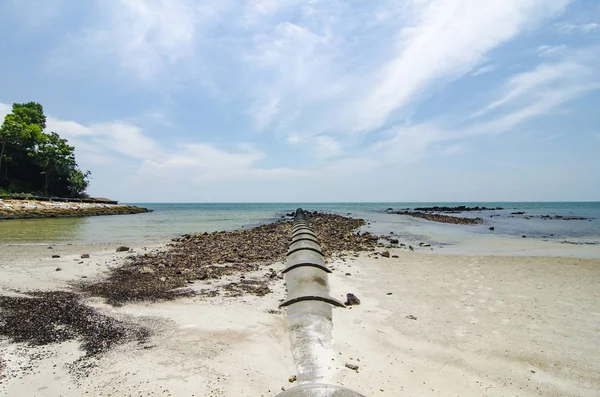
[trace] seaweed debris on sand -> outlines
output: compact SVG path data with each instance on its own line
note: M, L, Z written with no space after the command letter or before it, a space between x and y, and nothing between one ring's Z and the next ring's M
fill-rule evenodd
M109 304L119 305L132 301L150 301L174 299L178 296L195 293L187 289L180 289L195 280L213 280L229 275L240 275L259 270L279 261L283 261L288 248L292 225L290 221L283 220L249 229L226 232L225 231L183 236L174 240L167 250L129 257L128 263L111 271L107 279L91 283L83 283L79 285L80 290L91 295L105 298ZM320 239L322 251L327 255L340 251L359 251L371 249L378 239L368 233L361 234L352 232L366 223L363 220L336 215L310 212L310 221L316 234ZM262 281L240 278L239 282L229 284L223 288L234 293L238 291L260 295L269 294L268 282L277 275L272 270Z
M0 296L0 336L7 337L13 342L27 343L34 346L40 346L72 340L80 340L82 349L86 352L87 357L96 355L109 349L115 345L129 341L145 342L151 333L146 329L134 324L129 324L104 315L80 302L80 298L76 293L60 291L45 292L35 291L19 296Z

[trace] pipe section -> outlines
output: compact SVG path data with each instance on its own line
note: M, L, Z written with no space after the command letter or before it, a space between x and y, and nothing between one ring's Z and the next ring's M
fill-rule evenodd
M332 273L325 265L318 238L312 229L305 213L301 208L296 211L291 241L287 255L286 269L283 271L287 288L287 299L279 306L287 308L287 319L293 358L296 365L298 386L279 394L278 397L364 397L350 390L327 384L332 379L334 358L332 347L332 307L345 307L343 303L329 295L328 273Z

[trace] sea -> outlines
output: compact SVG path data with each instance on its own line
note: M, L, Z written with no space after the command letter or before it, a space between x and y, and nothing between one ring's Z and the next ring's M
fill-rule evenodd
M566 246L590 246L600 253L600 202L428 202L411 203L405 202L379 202L375 203L126 203L152 209L150 213L127 215L14 220L0 220L0 244L83 244L136 243L149 244L165 242L182 234L233 230L251 227L281 219L298 208L313 211L319 211L362 218L368 223L361 230L381 235L393 234L402 241L417 247L429 244L438 249L469 246L469 250L482 245L489 247L511 242L513 249L526 241L530 245L537 241L560 244ZM474 207L503 208L495 211L473 211L451 215L483 218L483 223L476 225L464 225L444 224L404 215L390 214L387 209L401 210L437 206L461 206ZM556 216L585 219L568 220L547 218Z

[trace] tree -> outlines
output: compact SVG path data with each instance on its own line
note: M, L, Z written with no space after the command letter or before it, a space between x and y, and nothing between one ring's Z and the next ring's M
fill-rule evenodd
M60 196L77 197L83 196L88 185L89 171L84 172L79 169L75 160L74 147L69 145L66 139L62 139L56 132L45 133L46 121L42 105L33 102L22 104L13 104L12 112L6 116L4 122L0 128L0 176L0 187L7 187L9 191L21 189L30 192L37 192L42 191L47 195L51 194ZM9 169L11 177L9 181Z
M2 175L2 179L8 179L8 169L6 166L3 175L2 173L2 162L19 162L38 144L43 140L43 130L46 126L46 119L41 105L34 102L30 102L25 104L13 104L11 113L5 116L5 120L0 128L0 175Z

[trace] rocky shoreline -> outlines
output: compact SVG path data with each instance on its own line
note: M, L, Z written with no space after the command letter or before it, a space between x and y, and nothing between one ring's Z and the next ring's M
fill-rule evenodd
M80 284L79 289L83 293L104 298L109 304L118 305L133 301L147 301L168 300L194 292L184 288L198 280L202 281L215 280L234 275L238 280L220 287L226 291L228 296L238 296L243 294L264 295L270 292L268 283L279 276L269 265L285 260L293 223L288 219L243 230L185 235L174 240L166 250L131 256L123 266L112 270L107 278L97 282ZM379 238L368 233L353 233L356 229L365 224L364 220L323 213L313 213L310 217L310 221L320 241L322 250L327 257L335 253L345 251L359 252L374 249ZM259 279L246 277L250 272L265 271L264 276Z
M173 300L179 297L195 295L207 297L238 297L246 295L263 296L270 293L274 283L283 277L272 266L284 260L289 245L292 223L290 218L244 230L186 235L175 239L164 248L144 253L134 253L127 247L118 247L117 252L132 252L121 266L109 270L108 277L86 282L76 281L71 283L71 291L35 291L19 290L8 296L0 296L0 336L15 342L24 342L34 346L42 346L69 340L80 340L88 358L104 352L117 345L129 341L137 341L143 345L150 334L148 330L135 324L109 317L85 304L86 298L103 298L108 305L119 306L133 302L151 302ZM364 220L328 214L311 213L310 221L321 242L322 250L327 257L340 252L372 251L377 245L378 237L365 233L356 233L356 229L365 224ZM208 290L197 290L186 288L197 282L213 286ZM89 258L89 254L83 253L81 259Z
M2 199L0 202L0 220L15 219L42 218L67 217L133 214L151 212L151 210L139 207L119 204L96 202L97 203L83 202L45 201L35 200L22 200Z

